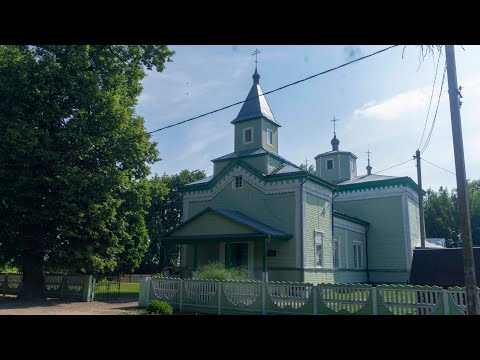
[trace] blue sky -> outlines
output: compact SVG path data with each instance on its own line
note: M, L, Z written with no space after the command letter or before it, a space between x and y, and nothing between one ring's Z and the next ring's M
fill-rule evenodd
M331 150L330 141L333 135L331 119L335 116L342 120L336 124L341 150L350 151L358 156L357 165L359 175L366 173L367 157L366 152L370 147L372 173L412 158L419 144L427 113L435 72L437 58L427 57L419 68L419 47L407 46L402 60L403 45L383 53L266 96L268 102L277 120L282 126L279 131L279 154L298 165L308 160L310 165L317 154ZM172 63L168 63L163 73L151 71L143 81L144 90L138 101L137 114L145 118L147 132L245 99L251 86L255 64L252 53L256 48L260 49L258 71L261 76L260 85L265 92L386 47L388 45L287 46L243 45L197 46L170 46L176 52ZM241 104L232 108L153 134L153 140L157 142L162 160L152 166L152 172L160 175L177 173L183 169L201 169L212 175L213 165L210 160L233 151L234 126L230 123L239 112ZM480 46L455 46L458 82L462 87L463 104L461 110L467 178L480 179L480 161L476 161L480 148L480 67ZM422 156L426 159L455 173L447 81L446 77L435 126L429 146ZM455 176L424 162L422 168L424 188L444 186L456 187ZM409 176L416 181L416 164L412 161L380 174L396 176ZM426 131L428 133L435 112L445 59L443 53L437 76L437 83Z

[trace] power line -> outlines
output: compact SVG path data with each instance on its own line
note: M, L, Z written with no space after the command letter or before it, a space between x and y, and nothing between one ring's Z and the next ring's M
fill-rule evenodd
M402 165L410 161L412 161L415 159L410 159L408 160L403 162L392 166L388 168L378 171L374 173L371 174L378 174L378 173L386 171L391 169Z
M433 163L429 161L422 157L422 161L423 160L430 164L447 172L451 174L456 175L456 173L454 173L448 170Z
M288 84L280 87L276 89L266 92L261 95L249 98L243 101L238 102L203 114L182 121L160 128L147 133L150 134L170 128L202 117L218 112L251 100L260 96L264 96L286 88L292 86L319 76L336 70L362 60L373 56L386 51L399 45L393 45L365 56L359 58L329 69L308 77Z
M436 119L440 101L442 94L443 86L445 78L446 71L447 69L446 64L444 69L441 86L440 93L439 93L437 105L434 117L431 128L426 141L421 152L422 153L425 151L428 146L431 139L431 138L435 124Z
M438 70L439 64L441 57L441 52L438 57L438 59L435 72L434 83L433 83L431 96L429 104L426 118L423 130L421 139L419 144L418 149L420 148L423 140L426 128L426 126L428 122L429 114L433 97L436 81Z

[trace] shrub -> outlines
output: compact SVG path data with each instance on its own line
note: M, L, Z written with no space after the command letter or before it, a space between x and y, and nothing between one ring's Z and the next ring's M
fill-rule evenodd
M250 280L251 276L246 269L240 267L238 268L234 268L226 269L222 263L216 262L210 262L209 264L205 265L199 267L197 274L197 279L212 280Z
M172 306L166 302L158 300L152 300L146 309L146 314L151 315L172 315L173 311Z

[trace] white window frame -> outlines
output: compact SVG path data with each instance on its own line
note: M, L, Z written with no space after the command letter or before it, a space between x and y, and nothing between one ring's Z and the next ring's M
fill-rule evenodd
M324 234L318 230L314 230L313 239L314 237L314 264L315 268L323 268L324 260L324 255L323 257L324 249L324 240ZM318 254L317 246L320 246L320 260L321 264L319 265L317 264ZM317 241L317 235L321 238Z
M333 238L332 257L332 262L333 268L339 268L340 266L340 241L339 237L335 237ZM336 245L337 253L337 261L335 261L335 247Z
M364 269L364 264L363 257L364 259L363 252L363 244L360 242L353 241L353 268L356 269ZM355 263L356 261L356 265L355 267Z
M243 144L249 144L253 143L254 133L254 129L253 127L250 127L243 129ZM251 139L250 141L246 141L246 133L249 129L251 132Z
M233 178L232 184L232 188L235 189L243 188L243 176L241 175L235 175ZM241 181L240 186L237 186L237 179L240 178L241 178Z
M332 159L326 159L326 170L329 171L334 170L334 160ZM328 162L331 161L332 163L332 167L330 170L328 167Z
M267 143L268 145L272 145L273 147L273 130L269 128L267 128ZM270 140L270 134L271 136L271 143Z

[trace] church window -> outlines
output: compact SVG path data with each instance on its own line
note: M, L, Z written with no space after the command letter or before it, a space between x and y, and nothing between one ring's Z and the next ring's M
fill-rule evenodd
M273 131L271 129L267 129L267 141L269 145L273 145Z
M338 268L339 266L339 238L337 237L334 238L333 247L333 266L334 268Z
M334 164L333 159L328 159L326 163L327 170L331 170L334 169Z
M243 180L242 176L236 176L235 179L234 187L237 188L242 188L243 186Z
M314 234L314 249L315 267L322 267L323 265L323 233L319 232L320 231L315 231Z
M253 128L248 128L244 129L244 144L248 144L253 142Z
M363 255L362 248L361 244L355 244L354 242L353 247L354 267L354 268L358 269L363 268Z

